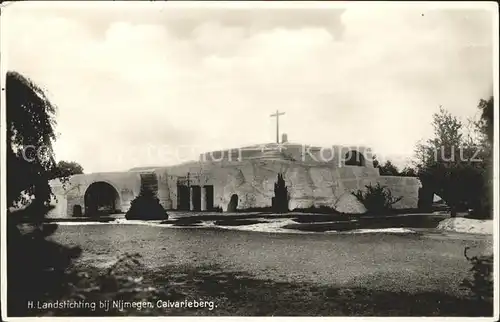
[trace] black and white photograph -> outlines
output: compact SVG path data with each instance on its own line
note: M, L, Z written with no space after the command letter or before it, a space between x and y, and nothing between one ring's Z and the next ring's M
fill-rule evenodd
M23 1L0 3L1 113L1 320L20 318L89 317L110 318L213 316L254 317L472 317L498 321L498 41L498 4L494 2L420 2L166 1Z

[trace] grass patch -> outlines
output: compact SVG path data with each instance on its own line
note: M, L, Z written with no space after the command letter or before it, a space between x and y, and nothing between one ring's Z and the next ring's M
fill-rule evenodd
M348 231L356 229L360 229L360 226L358 222L319 222L317 223L305 223L289 224L282 227L282 228L302 231L313 232L322 232L334 230L337 231Z
M308 218L303 218L302 221L298 220L293 220L300 223L287 225L282 228L313 232L323 232L331 230L340 231L347 231L359 229L374 229L397 228L436 228L439 222L443 220L443 216L425 215L413 215L409 216L397 216L375 217L359 217L355 220L350 219L345 219L342 221L338 221L337 218L333 217L327 222L328 217L323 218L319 217L310 221Z
M331 214L327 215L298 215L292 220L298 223L307 223L322 222L343 221L348 221L352 220L356 218L356 216L343 215L339 214Z
M233 220L227 219L229 220L223 220L215 221L215 223L214 224L218 226L238 226L251 225L261 223L266 223L269 221L257 220L253 219L239 220Z
M161 223L174 223L181 220L184 221L193 221L197 220L206 221L229 220L255 219L264 219L287 218L293 218L297 217L297 214L290 213L288 214L276 214L262 213L240 214L236 214L232 213L230 214L223 214L221 215L215 214L199 215L185 216L178 219L171 220L167 220Z
M341 214L340 212L335 209L331 207L325 206L318 206L320 207L314 206L310 206L312 207L304 208L297 208L293 209L293 212L311 213L322 214Z
M107 216L96 217L80 217L60 218L46 218L44 221L48 223L55 222L110 222L115 220L117 218L115 218Z
M178 220L173 223L174 226L197 226L201 224L202 224L203 221L199 220Z
M392 208L379 212L373 212L368 211L362 214L359 215L362 216L379 216L377 217L384 216L404 215L411 214L424 214L431 215L433 212L441 210L443 209L439 208L432 208L428 210L425 211L421 209L415 208L401 208L403 209L396 208Z
M251 207L243 209L237 209L236 212L239 213L260 212L258 213L273 213L273 211L272 207L268 206L270 207Z

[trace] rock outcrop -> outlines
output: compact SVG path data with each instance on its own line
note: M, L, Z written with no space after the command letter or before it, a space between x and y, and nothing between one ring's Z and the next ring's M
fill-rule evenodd
M215 160L213 153L203 154L200 160L167 167L159 167L122 172L84 174L71 177L70 182L63 187L57 180L52 182L57 199L56 208L50 216L71 216L85 209L85 194L89 187L95 182L105 182L116 190L116 199L112 203L122 212L127 212L133 199L140 194L141 183L146 183L156 190L159 202L164 209L179 209L179 203L190 208L189 196L186 204L185 192L192 188L200 199L196 204L203 212L207 205L228 211L229 205L236 206L236 210L252 208L271 208L277 176L282 174L289 196L289 209L327 206L343 213L363 213L367 209L351 194L358 189L364 189L366 185L379 183L391 190L393 197L403 197L399 202L393 205L394 208L418 208L418 191L421 185L417 178L381 176L371 161L371 155L368 149L361 149L362 160L356 165L345 165L343 154L350 149L336 147L328 149L300 145L286 142L284 152L274 144L255 146L239 151L227 150L226 156ZM248 157L241 160L232 157L242 155ZM207 203L207 195L211 199ZM219 151L222 156L224 151Z
M311 164L286 160L248 160L241 162L202 162L186 165L182 168L166 168L157 170L160 176L173 176L188 172L192 174L191 179L191 185L212 185L214 189L214 204L226 211L232 196L237 195L239 200L237 209L254 208L267 208L272 206L272 198L274 194L274 185L279 174L283 175L290 197L289 209L325 206L333 208L342 213L362 213L366 211L364 207L351 193L357 189L364 189L366 185L380 182L391 190L395 197L403 197L400 201L393 206L397 208L416 208L418 203L418 190L421 186L418 179L406 177L390 177L380 176L377 169L352 166L338 168L328 164ZM165 189L169 191L170 198L167 203L175 209L177 183L171 181L165 187L159 186L160 190Z

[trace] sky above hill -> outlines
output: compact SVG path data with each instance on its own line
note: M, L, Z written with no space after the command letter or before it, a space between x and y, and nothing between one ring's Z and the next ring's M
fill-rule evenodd
M322 9L192 8L154 5L150 2L134 6L124 3L84 5L53 2L45 5L14 3L2 11L3 58L7 58L6 69L20 72L47 90L50 98L58 106L56 155L58 159L73 160L81 164L87 172L124 170L135 166L176 164L205 151L275 141L275 120L269 116L278 109L287 113L280 118L280 130L287 133L290 141L327 146L334 144L370 146L376 154L403 164L412 154L416 142L432 133L432 115L441 105L464 120L477 114L478 100L493 95L493 15L496 9L439 9L419 6L391 7L376 5L350 6L344 8Z

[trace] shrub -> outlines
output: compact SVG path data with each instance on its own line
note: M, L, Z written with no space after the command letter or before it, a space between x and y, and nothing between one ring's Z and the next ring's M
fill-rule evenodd
M323 205L317 206L313 206L315 205L305 208L295 208L291 211L295 212L308 213L327 214L341 214L339 211L332 207Z
M131 202L131 207L127 212L125 217L129 220L157 220L168 219L168 215L160 203L158 197L157 199L156 193L146 186L142 186L140 194Z
M364 191L359 189L352 193L365 207L369 213L375 213L379 214L385 211L392 209L393 205L402 199L402 197L393 197L391 191L385 186L381 186L379 182L374 186L370 185L366 185L366 191Z
M467 255L467 251L470 247L466 247L464 251L464 255L471 264L472 279L465 279L460 285L470 290L471 294L476 300L489 302L493 300L493 255L474 256L470 257Z
M272 199L272 208L274 212L279 213L285 213L289 211L289 204L290 196L284 179L282 174L280 173L277 178L277 181L274 186L274 191L275 195Z

